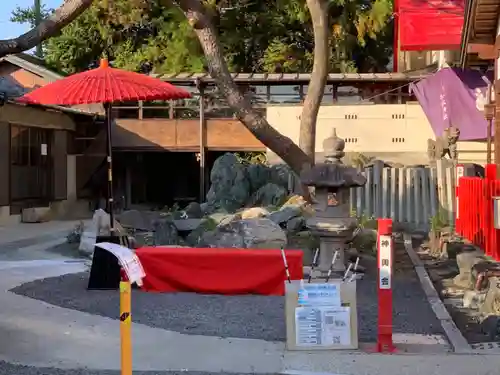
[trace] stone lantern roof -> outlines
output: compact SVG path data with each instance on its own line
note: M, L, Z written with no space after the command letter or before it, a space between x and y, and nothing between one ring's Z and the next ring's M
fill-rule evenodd
M311 168L304 170L300 175L301 182L308 186L313 186L317 188L324 188L334 190L347 189L353 187L358 187L366 185L366 177L357 170L356 168L344 165L341 159L346 155L344 151L345 145L344 140L338 137L335 128L333 128L332 135L323 141L323 149L325 157L325 162L318 163Z

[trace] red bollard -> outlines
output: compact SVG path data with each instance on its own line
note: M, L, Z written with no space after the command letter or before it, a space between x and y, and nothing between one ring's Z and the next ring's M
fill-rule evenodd
M393 312L392 301L392 281L393 259L392 219L378 219L377 250L379 283L378 284L378 335L376 352L394 352L396 349L392 340L392 316Z

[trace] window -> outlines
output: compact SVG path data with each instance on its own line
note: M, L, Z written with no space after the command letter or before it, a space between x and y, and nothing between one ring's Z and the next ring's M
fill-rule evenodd
M249 86L247 90L245 92L249 94L251 102L254 104L259 105L264 105L269 101L268 92L268 86L260 85L255 85L253 86Z
M13 165L25 166L29 165L30 152L29 145L29 128L11 125L11 161Z
M301 99L300 86L290 85L280 86L276 86L272 85L274 86L270 86L270 103L280 104L293 103L301 103Z
M44 166L47 162L47 156L50 156L48 130L44 129L26 127L15 125L11 125L11 164L18 166Z
M334 101L333 90L333 85L328 83L325 87L324 92L321 103L324 104L333 104L335 100ZM307 95L308 85L304 85L302 88L303 98Z

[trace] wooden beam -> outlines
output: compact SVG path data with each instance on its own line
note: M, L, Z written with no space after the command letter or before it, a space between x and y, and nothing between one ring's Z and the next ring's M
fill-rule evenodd
M467 53L469 54L476 53L480 59L485 60L492 60L496 58L496 49L494 44L485 44L469 43L467 47Z

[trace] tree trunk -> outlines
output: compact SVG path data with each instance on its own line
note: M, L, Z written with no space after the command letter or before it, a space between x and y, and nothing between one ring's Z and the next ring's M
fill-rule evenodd
M58 8L55 11L51 16L44 20L36 27L24 34L14 39L0 40L0 57L10 54L19 53L33 48L45 40L58 34L60 30L70 23L88 8L93 2L93 0L65 0L63 4Z
M328 6L326 0L306 0L312 20L314 35L314 57L313 68L306 97L303 104L303 108L301 116L300 129L299 146L314 164L315 156L316 127L317 117L324 93L324 89L327 81L329 61L329 37L328 14Z
M304 167L311 164L311 160L292 140L278 132L268 123L266 119L254 110L249 100L243 96L231 77L214 27L209 12L199 0L180 0L179 4L198 37L206 58L209 72L229 105L237 117L254 136L267 147L277 154L284 162L288 164L295 173L299 174Z

